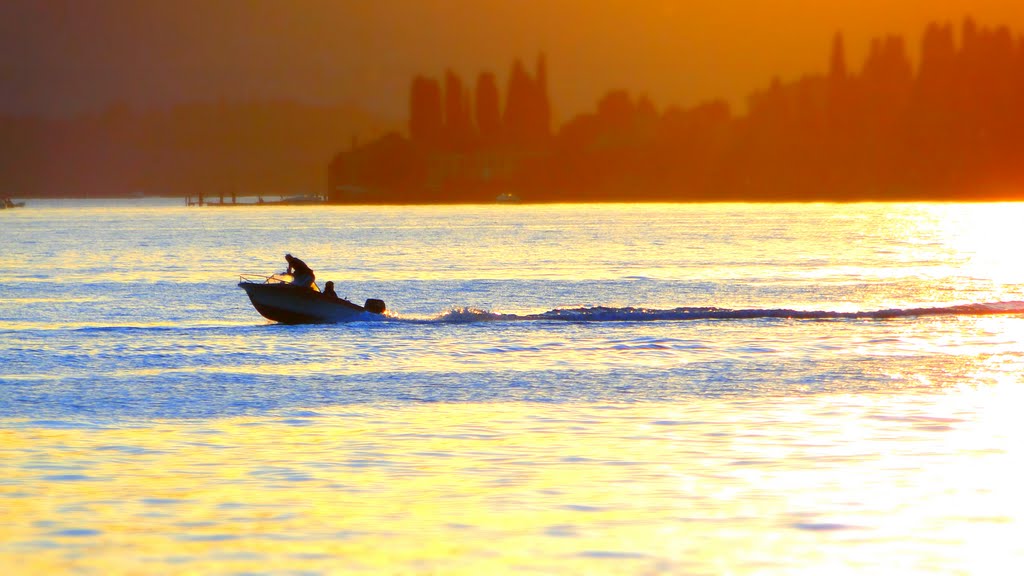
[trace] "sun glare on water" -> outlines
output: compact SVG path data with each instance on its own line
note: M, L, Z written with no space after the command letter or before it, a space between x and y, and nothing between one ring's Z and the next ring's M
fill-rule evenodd
M938 205L931 210L941 235L941 240L954 249L963 261L962 268L973 278L991 281L995 287L1018 293L1024 281L1024 264L1021 260L1020 248L1024 241L1024 203L1006 203L1002 204L972 204Z

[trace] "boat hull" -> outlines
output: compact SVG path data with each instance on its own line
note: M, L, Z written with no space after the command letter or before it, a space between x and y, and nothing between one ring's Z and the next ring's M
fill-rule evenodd
M374 313L361 306L346 300L326 295L307 288L286 283L259 283L243 281L238 284L246 293L255 309L264 317L270 320L285 324L308 324L349 322L367 318Z

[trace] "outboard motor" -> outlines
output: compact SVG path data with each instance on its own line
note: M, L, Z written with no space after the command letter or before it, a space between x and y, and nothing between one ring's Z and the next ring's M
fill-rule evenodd
M369 312L378 314L382 314L386 311L385 301L378 299L368 299L365 301L364 308Z

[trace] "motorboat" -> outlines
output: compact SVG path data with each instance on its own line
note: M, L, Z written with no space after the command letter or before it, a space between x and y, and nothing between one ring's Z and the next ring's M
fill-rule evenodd
M245 291L255 309L264 317L273 321L285 324L306 324L347 322L367 319L376 315L382 315L386 309L385 303L378 299L367 299L362 306L345 299L322 293L314 282L309 286L303 286L292 283L292 276L284 274L278 274L270 276L241 275L238 286Z

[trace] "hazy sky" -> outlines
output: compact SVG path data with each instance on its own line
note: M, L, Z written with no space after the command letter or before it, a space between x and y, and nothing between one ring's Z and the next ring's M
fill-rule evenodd
M960 22L969 13L982 25L1006 24L1024 34L1024 0L203 0L1 0L0 5L0 112L60 113L99 108L116 99L141 109L184 100L288 98L317 104L354 103L403 121L406 116L408 87L414 73L441 75L449 66L472 84L478 72L491 69L504 85L512 59L519 57L532 64L539 51L547 53L551 94L557 119L591 109L607 89L624 88L648 94L658 106L693 103L722 95L738 102L753 89L765 86L774 74L786 79L825 69L832 35L843 31L851 66L858 66L872 37L896 32L907 36L915 54L922 30L929 20Z

